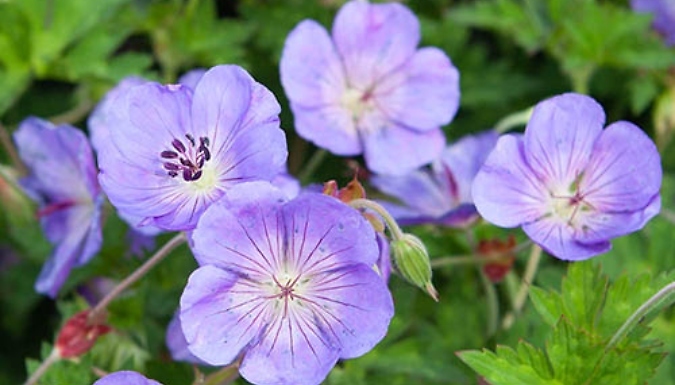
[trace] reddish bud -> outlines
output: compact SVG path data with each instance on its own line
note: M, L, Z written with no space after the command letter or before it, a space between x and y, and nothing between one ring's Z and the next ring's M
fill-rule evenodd
M500 282L512 267L515 261L515 256L513 253L516 245L515 238L509 237L506 242L497 239L480 241L477 250L478 257L489 259L489 261L483 265L483 271L490 281L494 283Z
M58 353L61 358L71 358L79 356L89 351L93 346L99 336L108 333L111 329L109 326L101 324L91 323L88 321L90 310L86 310L76 314L67 321L59 333L57 338L55 347Z
M348 203L353 200L358 199L366 199L366 192L364 188L355 176L344 188L339 188L337 182L333 180L324 183L323 194L328 195L340 200L344 203Z
M366 199L366 193L365 189L359 181L358 178L358 174L355 174L354 178L344 187L340 189L335 179L324 183L323 194L333 197L347 204L352 201L358 199ZM384 233L385 227L381 220L375 215L368 213L363 213L365 219L369 221L373 227L377 232Z

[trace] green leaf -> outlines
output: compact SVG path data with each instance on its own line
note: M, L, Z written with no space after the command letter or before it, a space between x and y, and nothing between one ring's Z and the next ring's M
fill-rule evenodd
M543 16L542 2L530 0L484 0L456 7L449 16L453 21L461 25L480 27L497 31L503 35L512 39L520 46L530 53L538 51L544 46L550 32L550 27Z
M53 0L23 0L16 3L21 9L29 21L31 36L30 46L31 50L31 65L38 77L43 76L47 73L52 62L60 57L65 48L88 33L95 27L112 15L117 7L131 0L102 0L98 1L82 0L59 1Z
M493 385L510 385L517 384L540 385L563 385L563 383L553 379L551 369L548 365L544 353L528 344L523 342L518 344L517 350L502 346L497 347L496 353L487 350L479 351L466 351L458 353L459 358L487 380Z

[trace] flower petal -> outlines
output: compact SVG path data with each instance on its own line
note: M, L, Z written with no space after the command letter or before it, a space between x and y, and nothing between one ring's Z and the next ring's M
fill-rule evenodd
M563 188L567 189L585 168L593 151L593 145L600 135L605 121L605 115L601 106L594 100L587 96L569 93L551 98L537 104L525 130L524 138L525 156L533 171L548 185L553 183L556 190Z
M210 265L197 268L191 275L180 299L180 323L190 351L194 356L211 365L219 366L231 364L246 346L255 338L268 320L266 303L268 300L251 289L251 285L246 278Z
M366 1L350 1L343 6L335 17L332 33L335 45L343 60L350 86L363 91L372 86L380 79L403 64L413 56L420 39L420 28L418 20L410 10L404 6L396 3L382 4L371 4Z
M418 216L438 217L443 215L453 207L453 203L449 191L444 191L429 173L424 170L416 170L407 174L399 176L389 175L373 175L370 180L371 184L383 192L398 199L412 210L411 214Z
M363 135L364 145L364 155L368 169L376 173L395 175L402 175L431 162L439 156L445 145L445 136L440 129L420 133L398 125L392 125L387 127L379 127L366 130Z
M622 236L641 229L645 226L648 221L659 213L661 206L661 198L656 194L645 209L629 212L591 212L581 220L582 230L575 234L575 240L585 243L592 243L610 239L615 237Z
M59 290L68 277L72 268L88 262L100 249L102 242L102 237L100 225L100 207L96 208L89 206L76 206L71 208L60 210L43 220L43 226L50 240L56 244L52 254L43 266L35 285L36 291L48 295L53 298L57 295Z
M552 255L560 259L573 261L584 260L599 254L606 252L612 247L608 240L602 240L592 243L581 243L574 238L574 229L568 226L566 222L546 219L540 220L523 225L524 232L537 244Z
M309 289L307 297L311 300L316 313L323 312L319 317L323 322L332 337L338 340L341 347L340 358L352 358L360 356L371 350L385 335L390 321L394 313L393 300L384 280L369 266L362 264L358 264L320 274L312 280L313 288Z
M148 379L142 375L136 372L130 371L120 371L109 374L102 378L96 381L93 385L161 385L161 384L153 380Z
M270 325L259 344L252 346L245 356L241 368L242 376L253 383L319 383L324 379L338 358L353 358L368 352L384 337L393 314L393 301L384 281L371 267L362 264L358 264L318 274L312 278L312 285L300 299L305 301L302 307L288 312L289 316Z
M459 86L459 73L445 53L437 48L423 48L416 52L407 64L386 77L376 85L374 92L378 107L391 119L414 130L425 131L434 129L449 123L455 115L459 106L460 93Z
M161 171L161 163L160 152L172 149L172 141L176 139L185 141L185 134L191 134L190 114L191 92L187 87L176 85L163 86L156 83L146 83L125 90L112 100L107 120L113 129L109 130L110 137L120 153L131 163L147 169ZM108 166L103 162L102 168ZM99 160L104 160L108 157Z
M526 161L523 152L523 141L521 135L504 135L499 140L475 178L472 187L473 200L480 215L488 221L498 226L505 227L515 227L535 220L546 214L546 204L547 192L541 181L536 178Z
M283 207L283 218L289 243L287 247L287 254L293 261L296 268L303 274L312 274L312 272L321 271L355 263L362 263L368 266L374 265L377 261L379 253L373 228L363 217L360 212L331 197L321 194L307 193L300 196Z
M88 140L82 131L67 125L55 126L49 122L38 118L31 118L24 119L13 136L17 146L21 159L30 171L26 186L30 189L29 193L37 200L43 200L48 196L50 203L55 203L91 200L101 192L96 177L96 170L91 149Z
M452 181L448 181L448 184L454 184L455 188L448 186L448 193L452 190L456 190L456 198L459 203L472 203L471 186L476 175L481 168L489 154L496 145L499 135L494 131L488 131L475 135L470 135L462 138L444 150L439 161L434 162L432 166L438 180L448 180L447 172L451 174Z
M579 185L579 189L589 203L597 210L601 212L628 212L645 208L660 189L662 177L661 161L656 146L646 134L636 126L627 122L616 122L606 128L595 144L591 158Z
M318 384L322 382L336 363L339 357L339 346L333 345L323 329L315 324L314 320L289 312L288 316L275 318L266 328L260 340L249 348L243 358L239 371L243 378L254 384Z
M291 102L291 106L295 121L295 127L299 136L314 143L319 147L326 149L337 155L349 156L361 154L363 150L357 129L353 120L351 112L340 106L329 106L313 108L304 108Z
M303 108L316 108L328 105L337 105L345 89L345 82L342 64L331 39L326 30L313 20L305 20L296 26L289 34L286 40L280 63L281 80L285 91L292 103Z
M109 115L114 105L112 101L132 88L142 84L147 83L147 80L135 76L131 76L123 79L113 88L108 92L91 113L87 121L87 126L89 131L91 143L93 148L99 157L109 149L115 147L110 138L110 129L117 129L109 123Z
M285 229L278 209L285 200L284 193L265 182L252 182L238 185L230 189L222 199L212 205L204 212L191 236L193 244L192 249L196 259L200 265L212 264L221 268L241 271L252 276L261 276L276 271L284 257Z
M199 364L205 364L196 357L189 351L187 342L183 332L178 311L176 312L172 318L167 328L166 335L166 344L173 360Z

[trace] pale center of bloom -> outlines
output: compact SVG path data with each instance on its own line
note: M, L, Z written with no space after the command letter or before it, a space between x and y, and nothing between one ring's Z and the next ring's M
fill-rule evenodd
M162 165L164 169L171 178L181 177L186 182L198 182L204 176L205 170L205 165L211 158L211 154L209 148L210 142L207 137L200 137L198 141L190 134L185 134L184 139L174 138L171 143L171 149L159 152L163 163ZM213 185L213 179L206 182L202 181L201 184L204 187ZM210 179L215 178L215 175L209 175Z
M350 111L354 120L358 122L365 114L375 109L375 105L371 88L364 91L352 88L347 88L341 97L340 102L343 107Z
M307 284L307 279L303 278L301 274L295 274L288 271L283 271L272 276L272 281L270 285L270 294L269 298L275 300L275 308L281 312L282 317L286 317L288 311L293 309L294 307L303 306L302 302L307 299L302 295L306 294Z
M585 200L585 196L578 188L578 180L571 184L567 190L560 193L551 193L551 203L550 201L551 212L554 217L574 228L579 228L585 213L593 209L593 207Z

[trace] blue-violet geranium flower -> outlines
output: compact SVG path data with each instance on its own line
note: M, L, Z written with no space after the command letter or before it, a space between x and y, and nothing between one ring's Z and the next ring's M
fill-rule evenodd
M332 38L320 24L312 20L304 20L290 33L286 41L280 64L281 80L293 111L296 129L299 135L338 155L364 155L367 167L376 173L391 174L403 174L431 161L439 155L446 142L440 127L450 122L457 110L459 103L459 73L445 53L436 48L417 49L420 38L420 25L414 14L402 4L374 4L361 0L346 2L337 14L332 29Z
M359 212L331 197L314 193L305 193L287 203L281 191L264 182L255 182L239 185L229 190L222 199L205 211L192 235L193 251L200 266L191 276L182 296L180 318L189 349L198 358L212 365L227 365L241 357L240 374L254 384L319 384L340 358L354 358L371 350L385 335L393 313L393 301L384 281L373 269L379 254L374 230Z
M93 385L163 385L158 382L153 380L148 379L144 376L136 372L130 371L119 371L107 375L96 381Z
M97 172L91 147L83 132L71 126L65 125L55 126L47 121L36 118L28 118L21 123L14 136L20 157L30 172L21 182L28 195L39 203L39 215L42 227L49 241L55 245L55 249L43 267L35 285L38 292L55 297L68 276L72 268L89 262L99 250L102 244L101 223L101 210L103 195L96 177Z
M400 176L386 175L374 175L370 180L375 187L397 199L401 204L386 202L380 202L401 225L434 224L452 227L463 227L473 222L478 216L471 194L471 186L475 177L486 158L497 142L498 134L494 131L487 131L481 134L466 136L446 148L438 159L433 162L430 169L425 167Z
M249 74L238 66L224 65L207 70L193 89L182 85L162 85L150 82L126 89L111 101L106 123L113 127L108 133L120 156L99 156L100 182L111 202L123 216L142 218L140 225L151 225L167 230L189 230L194 228L201 213L213 202L219 199L227 189L239 183L254 180L270 180L283 170L287 154L285 136L279 125L279 105L269 90L253 80Z
M623 121L615 122L603 130L605 115L601 106L590 97L577 94L564 94L540 102L535 108L523 135L515 134L502 136L475 179L472 190L474 201L480 215L492 223L502 227L521 227L531 239L553 255L563 260L582 260L607 251L611 248L610 239L641 229L661 209L659 192L662 178L660 158L655 145L641 129L631 123Z

